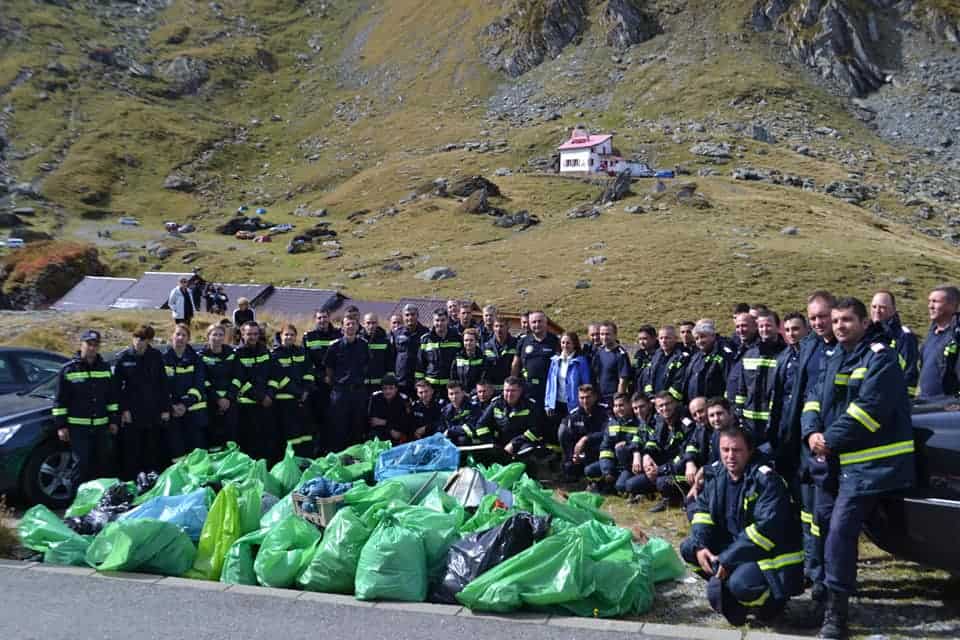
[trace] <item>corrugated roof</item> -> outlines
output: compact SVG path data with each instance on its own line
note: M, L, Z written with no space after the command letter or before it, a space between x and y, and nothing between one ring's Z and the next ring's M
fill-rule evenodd
M348 298L343 301L334 317L338 319L342 316L345 309L351 305L357 306L362 316L368 313L373 313L377 315L381 325L387 327L389 323L389 317L395 312L396 306L396 302L382 301L371 301Z
M50 308L60 311L80 311L107 310L114 302L119 297L136 283L137 279L91 276L85 276L83 279L54 304Z
M236 307L237 301L240 297L246 297L250 302L252 306L257 307L270 293L273 289L273 286L268 284L234 284L226 283L222 285L229 299L228 306L232 309Z
M328 290L287 287L274 287L267 297L256 307L257 310L288 318L301 317L312 317L317 307L332 311L338 308L345 298L336 291Z
M390 314L395 313L402 314L403 309L408 303L418 308L421 322L425 319L430 319L434 310L438 308L446 308L446 299L422 298L401 298L394 306Z
M193 275L192 273L166 272L145 272L139 280L112 303L109 307L117 309L161 309L166 304L171 290L177 286L180 277Z

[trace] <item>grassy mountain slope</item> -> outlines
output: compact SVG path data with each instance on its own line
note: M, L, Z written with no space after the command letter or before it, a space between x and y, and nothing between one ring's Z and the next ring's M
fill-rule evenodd
M164 9L145 2L138 16L124 3L73 2L70 9L27 0L11 0L0 15L0 105L10 104L8 161L18 180L33 180L44 196L33 226L69 238L98 242L116 274L136 274L148 267L179 269L187 251L209 279L342 286L349 295L368 298L462 294L511 307L545 306L566 325L608 315L629 326L710 314L724 318L732 301L759 299L783 309L799 306L804 292L820 286L863 294L887 286L903 297L907 321L921 323L926 287L960 276L958 254L948 243L918 233L889 173L934 171L908 150L891 148L845 110L841 100L814 86L800 67L781 58L773 36L752 33L746 25L753 2L656 2L664 33L623 53L606 46L597 2L582 41L514 81L486 66L483 30L516 2L397 0L382 3L254 0L221 3L174 1ZM614 130L620 151L643 154L654 166L681 166L693 173L674 182L693 184L711 208L699 208L675 196L677 185L654 195L651 182L635 182L633 196L587 221L567 219L566 211L595 199L602 188L587 182L521 172L531 158L545 158L579 121L596 130ZM327 260L324 250L288 256L282 235L271 245L239 241L212 231L241 204L266 206L270 222L307 226L316 220L292 215L298 207L327 208L344 256ZM522 232L492 227L489 216L463 214L455 198L409 197L435 179L482 174L495 180L505 195L494 204L539 215L542 224ZM857 207L822 192L732 179L729 172L744 165L812 178L818 186L851 179L877 187L877 196ZM161 70L182 56L205 62L209 77L194 94L172 97ZM162 221L193 222L200 229L168 259L139 261L149 241L165 241ZM718 165L689 151L702 141L731 143L734 159ZM459 277L438 283L421 283L412 274L433 264L450 266ZM188 174L197 185L191 194L162 188L170 173ZM759 121L775 134L775 145L751 140L751 126ZM96 48L110 48L120 63L108 66L90 59ZM125 58L153 67L153 77L132 75ZM444 147L469 141L490 142L490 152ZM135 215L144 225L121 229L119 215ZM811 134L816 127L831 127L838 136ZM608 258L601 266L583 264L596 254ZM649 211L635 216L623 210L636 204ZM786 225L800 228L797 236L780 235ZM492 176L501 166L513 170L510 176ZM113 231L109 241L95 237L104 228ZM387 272L382 265L395 262L404 270ZM589 289L573 288L580 278L590 281ZM707 167L718 175L698 176Z

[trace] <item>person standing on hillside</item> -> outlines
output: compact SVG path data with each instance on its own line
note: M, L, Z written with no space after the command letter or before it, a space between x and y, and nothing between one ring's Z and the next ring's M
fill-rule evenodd
M960 291L956 286L942 285L933 289L928 296L928 310L931 323L921 351L919 383L919 398L931 398L944 395L957 396L960 391L960 359L957 354L960 349L960 327L957 320L957 311L960 304Z
M423 379L433 386L435 396L439 399L444 398L446 393L446 385L449 381L450 373L462 344L461 337L455 330L449 327L449 318L446 311L442 308L436 308L433 313L433 328L421 337L416 374L417 380Z
M530 312L528 319L530 332L519 339L517 347L518 353L513 362L511 375L515 377L520 376L526 381L527 389L526 397L534 401L541 412L543 410L547 377L550 367L552 357L561 351L559 341L556 335L548 332L548 320L546 314L542 311L538 310Z
M899 364L903 370L908 387L908 392L911 398L916 397L918 390L919 368L919 347L917 337L910 328L902 324L899 315L894 294L886 290L882 290L875 293L871 301L870 311L872 321L881 324L890 339L889 347L897 352Z
M206 390L206 372L202 360L189 343L191 333L187 325L177 325L172 333L169 347L162 355L167 381L171 418L165 427L165 460L169 465L170 461L196 449L206 448L206 434L208 422Z
M617 336L618 331L615 323L609 320L600 324L599 333L601 344L593 349L591 356L591 367L593 379L596 383L601 403L608 407L612 407L613 396L618 393L626 393L632 378L632 369L629 355L619 343Z
M189 325L195 313L197 308L194 304L190 290L188 285L190 280L186 277L181 277L177 286L172 289L168 297L168 305L175 325L180 324Z

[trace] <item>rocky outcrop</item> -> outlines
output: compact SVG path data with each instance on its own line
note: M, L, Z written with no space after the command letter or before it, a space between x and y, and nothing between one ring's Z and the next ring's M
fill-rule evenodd
M506 33L513 49L498 60L504 71L513 77L517 77L549 59L556 58L567 45L578 42L587 26L587 4L585 0L534 0L520 4L513 13L488 28L488 32Z
M8 256L0 266L0 281L2 285L2 297L7 307L15 309L35 309L45 307L60 298L86 275L107 275L107 269L100 261L97 249L87 244L50 242L32 247L29 253L25 251Z
M209 71L206 63L202 60L186 56L178 56L168 62L161 64L157 70L158 75L167 82L167 96L172 97L195 94L199 89L209 78Z
M655 14L648 12L643 2L636 0L609 0L603 14L603 20L610 26L607 35L607 45L621 50L646 41L663 32Z

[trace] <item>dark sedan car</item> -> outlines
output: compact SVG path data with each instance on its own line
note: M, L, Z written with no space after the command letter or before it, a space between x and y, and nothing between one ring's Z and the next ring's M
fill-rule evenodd
M14 393L28 390L57 373L62 366L69 358L57 353L36 349L12 347L0 347L0 394Z
M58 440L53 422L52 413L58 382L58 376L51 376L45 382L28 391L0 396L0 494L17 492L30 504L43 503L59 509L69 504L76 490L77 461L69 447Z

